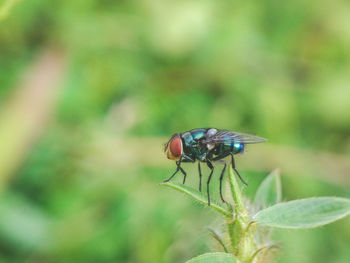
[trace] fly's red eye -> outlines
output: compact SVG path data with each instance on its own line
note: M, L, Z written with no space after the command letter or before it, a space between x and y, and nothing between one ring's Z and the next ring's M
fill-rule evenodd
M179 133L177 133L173 135L165 146L164 151L167 156L168 159L178 161L183 152L183 147L181 138Z
M176 157L180 157L180 156L182 153L182 142L180 138L181 137L176 137L172 139L170 143L170 150L173 156Z

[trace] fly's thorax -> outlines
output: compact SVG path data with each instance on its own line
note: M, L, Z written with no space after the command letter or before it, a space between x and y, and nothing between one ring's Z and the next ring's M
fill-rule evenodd
M213 143L207 143L206 145L208 150L210 151L211 150L215 148L215 144Z
M197 159L199 159L201 161L205 161L207 156L207 153L201 153L203 154L199 154L197 157Z
M195 129L190 131L189 131L182 134L181 137L183 141L184 145L184 153L189 156L193 159L197 159L202 161L206 159L207 151L206 144L201 143L205 138L207 130L208 129Z
M178 161L183 153L183 146L180 134L178 133L177 133L173 135L166 144L164 150L167 156L167 158L173 160Z
M207 132L207 137L210 137L216 134L217 133L217 129L213 128L210 128Z
M194 138L192 136L190 132L186 132L181 135L181 136L184 142L185 146L190 147L194 144L195 144Z
M194 141L195 140L197 142L202 139L204 139L206 135L207 129L202 129L203 128L199 129L194 129L189 132L191 135Z

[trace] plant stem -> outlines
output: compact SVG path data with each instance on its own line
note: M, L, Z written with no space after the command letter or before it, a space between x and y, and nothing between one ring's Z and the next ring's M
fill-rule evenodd
M228 219L226 220L233 253L241 262L248 263L252 262L253 258L252 257L256 250L256 245L254 239L254 231L255 227L249 224L248 218L248 214L243 202L243 198L242 193L233 171L232 167L230 166L228 174L229 181L231 190L232 198L235 204L234 211L235 217L233 221Z
M233 172L233 170L231 166L229 166L228 172L229 170L228 176L231 190L233 201L234 199L235 205L235 210L236 214L241 216L247 218L247 212L244 206L242 193L241 192L239 185Z

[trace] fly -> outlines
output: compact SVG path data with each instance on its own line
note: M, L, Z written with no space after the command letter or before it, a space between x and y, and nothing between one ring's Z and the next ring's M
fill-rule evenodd
M237 170L235 164L234 155L244 153L245 145L248 144L265 142L266 139L253 135L231 131L212 128L201 128L199 129L195 129L182 133L175 133L166 144L164 150L167 156L167 158L176 161L177 166L176 171L166 180L163 182L168 182L180 171L184 175L183 184L185 184L187 174L186 173L181 166L182 163L187 162L194 162L198 161L199 181L199 191L201 191L202 183L201 162L206 163L210 170L211 170L207 181L207 187L208 205L210 205L210 200L209 185L214 169L212 162L222 163L224 166L220 176L220 196L223 202L226 202L223 197L222 192L222 183L227 164L224 158L230 156L231 158L231 164L233 169L243 183L247 185Z

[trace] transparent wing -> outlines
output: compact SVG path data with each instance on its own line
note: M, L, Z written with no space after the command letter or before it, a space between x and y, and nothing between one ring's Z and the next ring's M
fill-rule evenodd
M242 144L258 143L264 142L267 140L264 138L249 134L235 132L231 131L223 130L219 130L216 134L206 139L206 143L221 143L229 141L231 141L235 143L244 143Z

